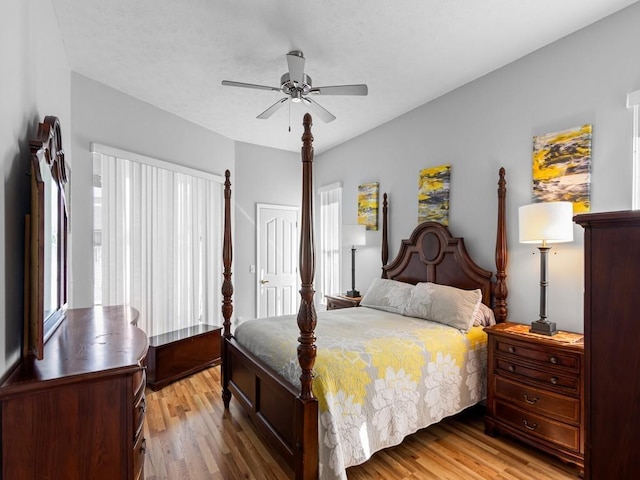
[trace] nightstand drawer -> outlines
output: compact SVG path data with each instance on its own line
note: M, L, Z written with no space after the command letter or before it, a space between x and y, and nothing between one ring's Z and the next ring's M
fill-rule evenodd
M521 410L498 400L496 403L496 416L511 426L524 433L540 438L540 439L578 452L580 448L580 429L527 411Z
M504 358L498 357L495 361L495 365L496 373L510 375L534 381L545 387L556 391L575 394L577 397L580 393L580 379L578 376L564 375L555 371L543 370L539 370Z
M362 297L348 297L340 295L325 295L327 303L327 310L332 310L345 308L358 307Z
M580 417L580 400L577 398L559 395L540 389L521 384L510 380L500 376L495 376L495 392L496 396L516 405L522 409L545 415L552 416L561 420L573 422L579 425Z
M580 355L567 352L554 351L549 349L541 349L531 348L532 345L500 339L496 340L496 352L509 354L546 366L560 367L579 372L581 363Z
M354 306L351 304L334 299L328 298L327 301L327 309L330 310L340 309L345 308L350 308Z

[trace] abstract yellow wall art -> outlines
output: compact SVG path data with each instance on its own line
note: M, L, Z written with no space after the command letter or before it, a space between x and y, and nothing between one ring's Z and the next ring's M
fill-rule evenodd
M379 183L375 182L373 183L367 183L358 186L358 224L365 225L367 230L378 230L378 199Z
M418 199L418 224L427 221L431 221L438 222L447 227L450 219L448 217L449 209L450 175L451 165L441 165L443 166L434 167L421 170L419 174Z
M590 181L591 157L592 124L586 124L581 126L540 136L533 136L533 175L532 202L569 201L573 202L574 213L590 212Z

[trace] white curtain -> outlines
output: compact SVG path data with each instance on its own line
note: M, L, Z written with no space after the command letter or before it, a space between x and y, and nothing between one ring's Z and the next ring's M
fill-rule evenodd
M320 199L320 268L321 278L320 285L321 303L325 303L324 295L339 293L341 289L340 278L341 244L340 237L341 233L342 183L335 183L319 189Z
M94 151L94 163L101 162L101 210L100 215L101 233L93 237L101 237L101 255L95 256L102 264L95 267L100 276L102 305L127 304L140 311L139 327L151 336L203 323L220 324L221 289L222 190L221 177L179 167L175 169L165 162L147 162L134 154L129 155L133 160L114 155L99 153Z

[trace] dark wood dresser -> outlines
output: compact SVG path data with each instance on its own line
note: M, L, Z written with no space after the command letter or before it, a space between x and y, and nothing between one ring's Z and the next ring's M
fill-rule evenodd
M493 436L498 432L508 434L580 467L584 464L583 393L583 358L584 352L583 335L562 331L552 337L529 333L529 325L509 323L502 323L485 329L488 335L488 366L487 411L485 419L485 431Z
M584 305L585 333L586 388L585 393L586 421L585 479L637 479L640 471L640 455L637 450L640 443L640 257L640 211L625 211L577 215L574 221L584 227L585 277Z
M142 366L149 344L145 333L135 326L138 314L135 309L120 306L67 310L65 319L45 344L43 360L26 357L0 387L2 470L2 480L25 479L109 479L143 479L145 446L143 427L145 408L145 371Z

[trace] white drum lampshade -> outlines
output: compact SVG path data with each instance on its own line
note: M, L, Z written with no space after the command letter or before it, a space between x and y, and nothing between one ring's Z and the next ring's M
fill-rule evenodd
M519 233L520 243L554 243L569 242L573 241L573 204L570 202L545 202L526 205L519 208Z

